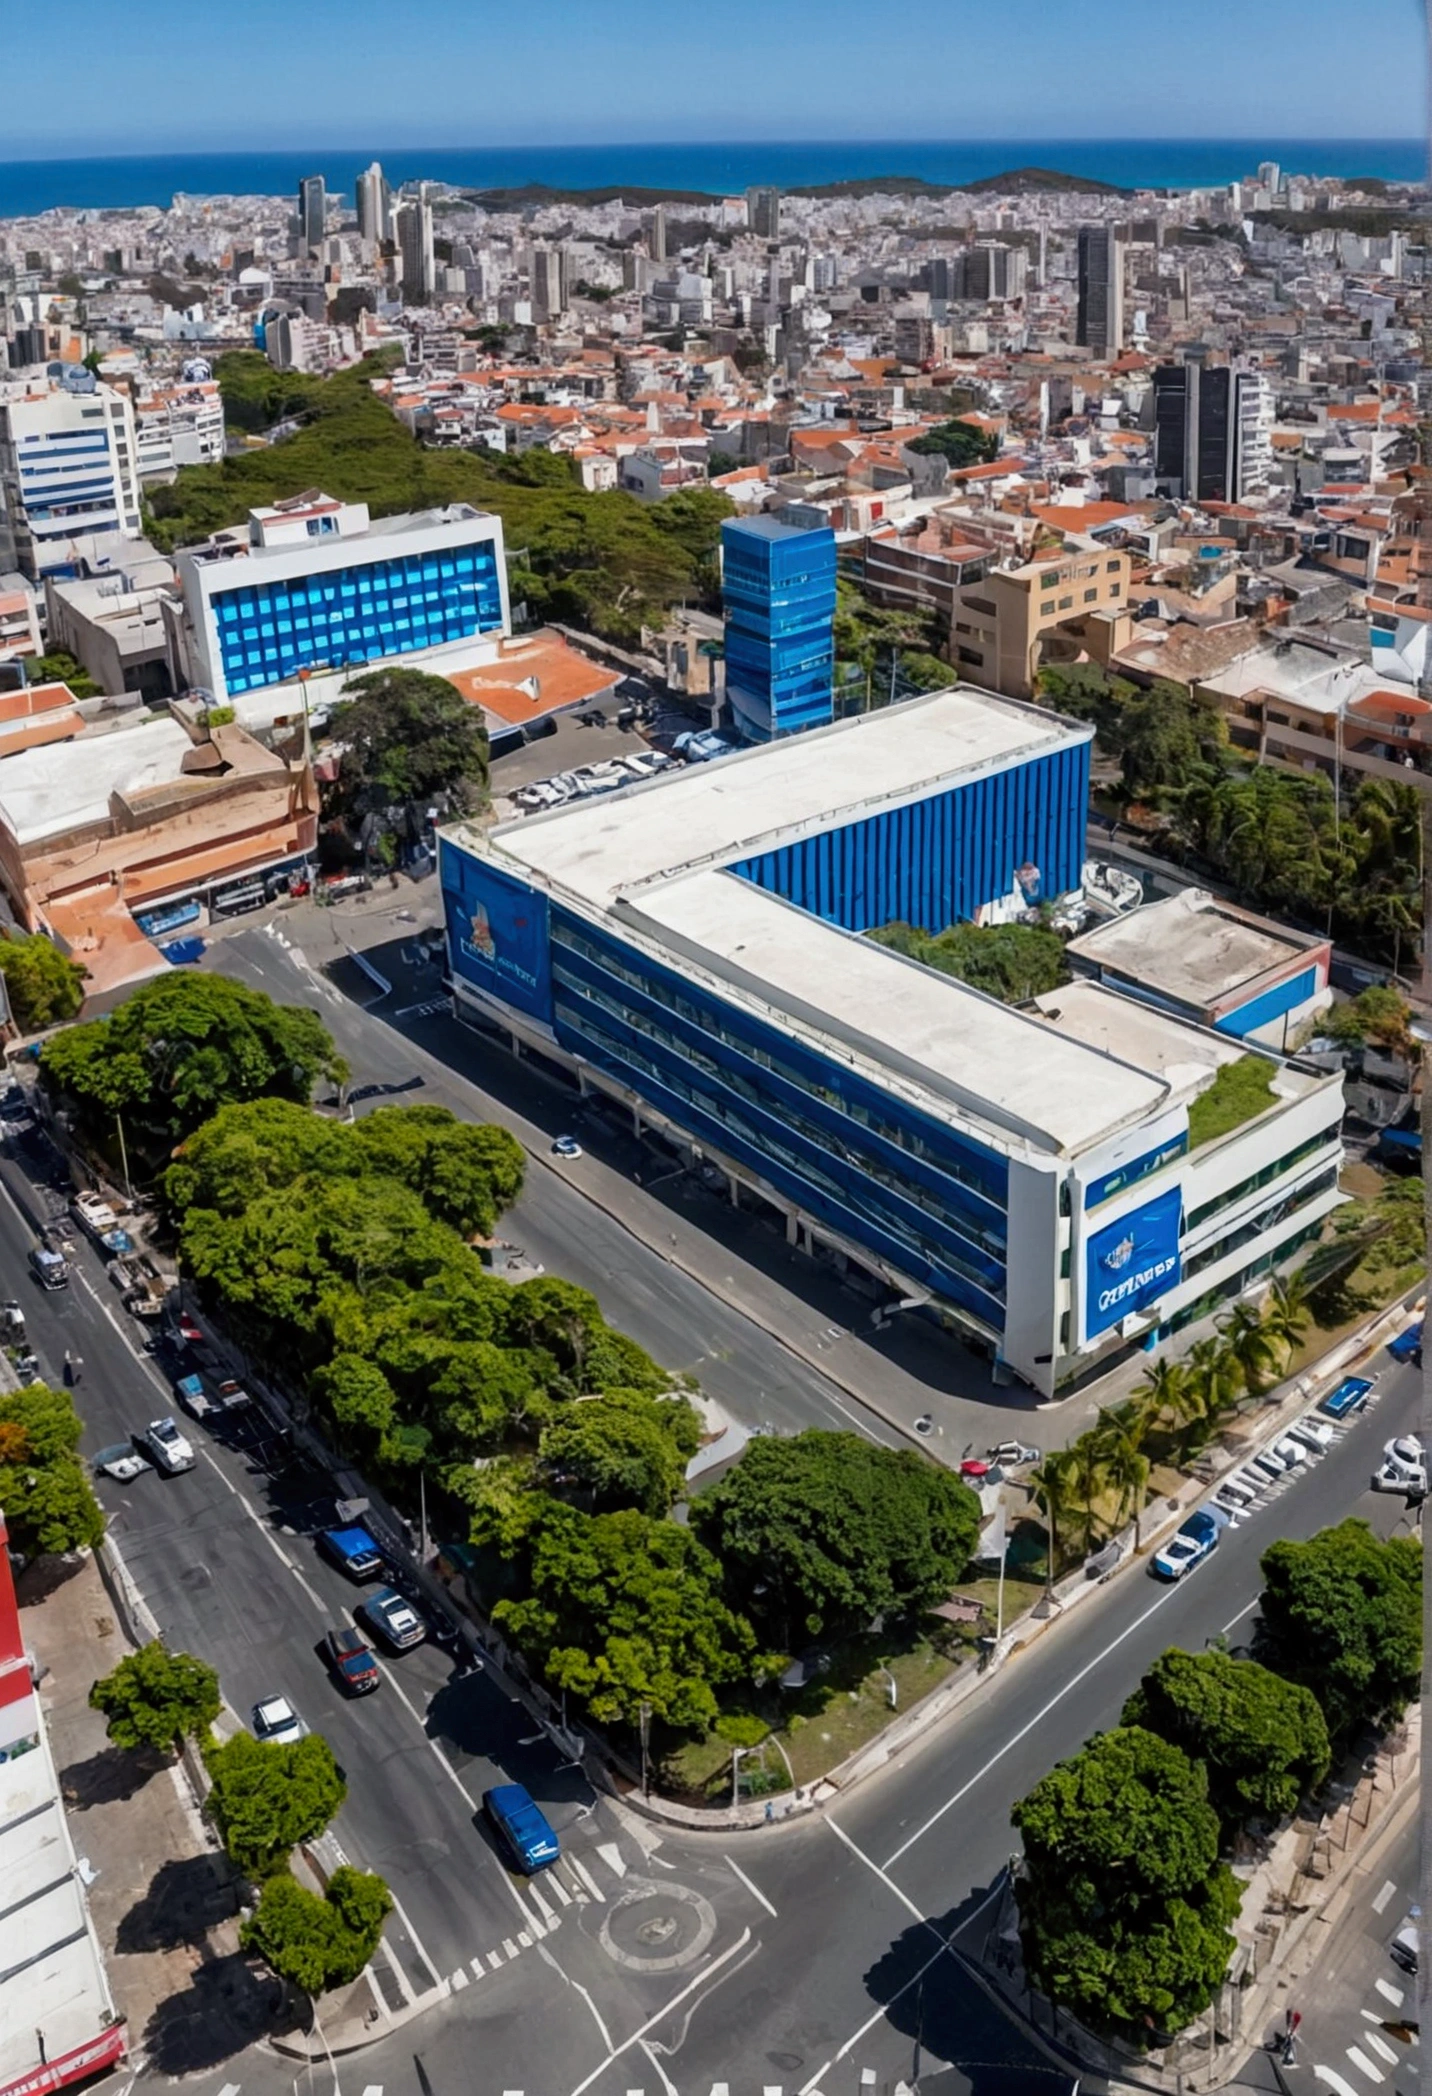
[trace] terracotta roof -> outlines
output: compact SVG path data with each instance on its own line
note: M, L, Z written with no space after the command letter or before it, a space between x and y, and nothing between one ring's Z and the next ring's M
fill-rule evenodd
M580 653L556 634L544 631L505 644L498 661L447 673L447 679L462 696L512 725L520 725L544 715L595 700L614 689L622 674ZM528 679L536 683L535 693L524 688Z

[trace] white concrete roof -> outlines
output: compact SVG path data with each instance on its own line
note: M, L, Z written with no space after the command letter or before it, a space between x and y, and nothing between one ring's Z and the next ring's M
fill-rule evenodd
M1320 943L1317 939L1249 918L1198 889L1187 889L1157 902L1149 903L1084 934L1070 943L1070 952L1182 1001L1212 1006Z
M695 766L630 793L599 798L501 827L489 834L489 845L548 885L603 911L644 883L704 863L729 863L806 833L865 818L886 805L926 798L942 784L1090 737L1091 731L962 685L887 710Z
M82 734L70 741L25 750L0 760L0 815L23 846L51 835L109 819L111 794L118 791L127 795L179 780L183 758L192 747L190 736L176 721L167 716L124 727Z
M1088 981L1075 980L1034 1000L1045 1016L1038 1022L1070 1044L1106 1057L1117 1057L1162 1080L1170 1092L1170 1104L1204 1090L1222 1064L1238 1061L1247 1050L1241 1041L1223 1038Z
M1013 1009L863 937L843 932L727 872L714 871L675 881L617 912L624 925L650 929L666 946L676 945L692 967L777 1009L782 1020L817 1034L823 1049L865 1065L874 1082L902 1090L938 1119L948 1119L950 1105L1042 1150L1077 1152L1169 1103L1166 1082L1123 1051L1097 1053L1030 1014Z

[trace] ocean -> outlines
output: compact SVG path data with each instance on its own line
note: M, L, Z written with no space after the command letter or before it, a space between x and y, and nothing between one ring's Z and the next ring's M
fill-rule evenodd
M352 197L357 173L376 156L393 184L424 178L478 189L539 182L561 190L616 185L732 194L758 182L787 188L882 175L913 176L950 187L1022 166L1036 165L1132 188L1213 187L1252 173L1261 160L1276 160L1286 171L1327 176L1369 175L1404 182L1423 179L1427 149L1420 139L1332 140L1124 140L710 142L597 146L443 147L148 156L0 162L0 217L30 216L57 207L99 209L168 204L174 195L295 194L300 177L321 172L332 192Z

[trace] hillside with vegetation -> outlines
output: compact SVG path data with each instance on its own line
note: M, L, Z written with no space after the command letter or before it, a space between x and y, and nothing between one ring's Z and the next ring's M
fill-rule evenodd
M371 388L385 367L374 358L325 380L274 371L256 352L235 352L218 359L217 373L230 419L236 427L256 432L288 418L302 418L292 434L216 465L182 468L173 485L152 490L146 530L156 545L169 552L244 522L248 510L318 487L341 499L366 503L375 518L461 501L502 516L505 529L512 603L525 603L533 619L566 621L627 645L638 641L643 624L660 623L670 604L714 599L720 522L731 511L727 498L709 487L681 491L650 507L623 492L588 493L567 460L537 449L516 460L493 453L425 449Z

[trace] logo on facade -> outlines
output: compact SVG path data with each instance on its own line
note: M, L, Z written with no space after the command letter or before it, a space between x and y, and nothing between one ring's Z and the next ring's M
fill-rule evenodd
M1111 1272L1121 1272L1129 1263L1135 1251L1135 1240L1131 1232L1119 1241L1102 1256L1100 1263L1105 1270Z
M1034 907L1042 898L1042 876L1041 869L1033 863L1027 862L1017 868L1015 874L1016 883L1027 906Z
M497 944L492 931L489 914L485 905L479 902L470 917L470 945L477 955L489 962L495 962L497 955Z

